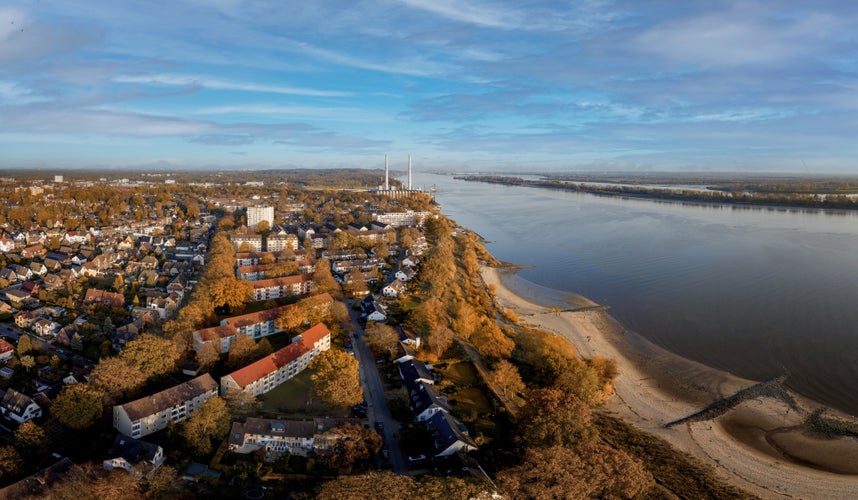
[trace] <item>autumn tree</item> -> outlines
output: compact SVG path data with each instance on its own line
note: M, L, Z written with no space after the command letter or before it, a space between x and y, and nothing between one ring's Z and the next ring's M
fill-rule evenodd
M118 356L131 366L136 367L148 380L166 375L174 371L181 355L172 341L152 334L142 334L135 340L128 342L125 349Z
M35 365L36 361L34 357L30 355L25 355L19 357L20 364L25 368L28 373Z
M201 408L195 412L184 422L180 424L179 434L192 452L198 455L204 455L210 452L212 448L212 440L219 440L226 436L230 423L230 413L225 401L217 396L213 396L203 404Z
M183 489L183 483L179 480L178 471L173 467L163 463L154 473L151 479L146 482L148 495L157 498L174 498L181 497L181 493Z
M204 342L196 352L195 359L201 370L205 372L210 370L220 359L220 354L215 346L214 342Z
M33 421L26 421L14 433L14 438L15 446L23 456L34 459L44 454L47 450L48 441L45 431Z
M138 391L146 382L146 377L140 369L122 357L112 357L102 359L93 369L91 376L91 384L95 387L102 389L106 394L110 402L115 402L127 399Z
M425 339L427 350L437 358L443 355L443 354L452 344L456 334L450 329L448 327L439 325L431 329Z
M266 220L261 220L257 225L255 229L255 232L260 235L266 235L271 232L270 231L270 225L268 221Z
M418 497L414 479L410 476L395 474L391 472L386 471L382 472L372 472L358 476L340 476L333 480L323 483L321 490L316 497L319 500L360 500L374 498L396 498L401 499Z
M258 399L250 393L234 388L230 388L223 397L229 411L230 415L234 418L244 417L256 414L260 407L260 403Z
M83 429L92 425L102 415L104 394L101 390L81 383L64 387L55 400L51 410L52 415L58 420L73 429Z
M234 276L223 277L208 284L208 290L211 303L214 307L226 307L232 310L239 309L249 302L253 293L253 286L250 282L239 279Z
M250 337L239 333L231 344L227 359L227 366L233 369L242 367L252 362L257 360L257 343Z
M378 354L385 353L394 353L399 341L399 335L393 327L382 323L371 323L365 330L365 340L374 353Z
M528 498L536 500L599 498L632 498L647 491L655 485L653 478L640 464L625 453L603 445L590 444L575 448L556 446L545 448L529 448L525 450L523 463L500 472L497 477L500 488L513 498Z
M506 360L501 360L496 363L494 367L489 373L489 378L506 398L513 398L525 389L525 385L522 380L517 368L513 364Z
M379 452L382 446L381 436L375 431L356 424L344 424L328 431L324 437L336 440L334 448L331 452L329 457L332 463L341 469L350 470L358 461L367 460Z
M480 352L483 355L490 358L499 359L508 358L515 348L515 344L513 340L504 334L502 330L492 321L487 321L472 334L470 340Z
M547 447L559 445L568 446L591 442L596 438L597 433L591 422L591 409L574 394L553 388L532 390L528 395L527 404L523 407L519 417L519 424L518 441L525 447Z
M314 394L320 397L329 405L343 407L357 404L363 400L363 392L360 382L358 364L355 358L343 351L331 349L323 352L309 365L314 371L311 377L314 383Z
M342 297L342 292L340 286L331 273L331 263L326 259L319 259L316 264L316 270L313 275L313 281L315 285L315 290L320 293L329 293L333 298L338 299Z
M275 326L282 331L291 332L297 331L306 321L306 317L298 304L293 304L285 307L275 321Z
M18 341L16 350L19 357L32 351L33 349L32 342L28 334L22 334Z
M480 317L471 305L463 301L457 305L453 318L452 327L459 336L468 340L473 333L480 324Z
M0 446L0 481L4 481L10 477L17 475L21 470L24 464L23 460L16 450L11 446Z

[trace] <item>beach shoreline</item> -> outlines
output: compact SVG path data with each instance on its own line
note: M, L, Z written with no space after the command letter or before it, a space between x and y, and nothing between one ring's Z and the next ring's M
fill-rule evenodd
M630 331L586 298L542 287L516 276L515 271L484 267L481 272L485 283L491 285L498 305L512 310L526 323L566 338L582 357L600 356L617 360L620 374L615 381L616 392L602 410L614 415L644 431L663 438L679 450L691 454L712 467L727 482L762 498L858 498L858 439L841 437L830 438L813 433L804 424L806 413L821 405L799 397L800 414L784 401L769 397L751 398L719 418L665 428L666 423L688 416L715 400L732 394L756 383L672 354Z

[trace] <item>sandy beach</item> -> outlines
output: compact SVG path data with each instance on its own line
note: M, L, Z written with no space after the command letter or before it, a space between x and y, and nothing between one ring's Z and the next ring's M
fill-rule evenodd
M716 419L664 428L664 424L687 416L718 399L759 382L739 378L669 353L624 328L604 311L592 310L558 312L557 307L562 301L569 310L594 304L581 297L555 292L553 297L531 284L516 287L527 297L518 296L505 285L504 280L517 279L507 271L483 267L482 273L485 283L493 286L498 305L515 311L524 322L562 336L571 342L582 357L597 356L618 360L620 374L615 382L616 393L604 408L642 430L661 437L678 449L693 455L714 468L725 481L763 498L845 499L858 497L858 440L844 437L828 438L811 431L804 423L804 416L779 399L763 397L747 400L728 413ZM818 407L813 402L798 398L804 412Z

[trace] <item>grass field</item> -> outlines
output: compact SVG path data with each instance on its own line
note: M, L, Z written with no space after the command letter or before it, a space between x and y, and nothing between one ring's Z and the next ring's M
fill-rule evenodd
M308 369L260 397L261 403L261 411L269 415L274 414L282 416L296 415L305 416L324 416L339 417L348 416L348 409L329 407L318 398L312 396L313 383L311 377L313 370Z

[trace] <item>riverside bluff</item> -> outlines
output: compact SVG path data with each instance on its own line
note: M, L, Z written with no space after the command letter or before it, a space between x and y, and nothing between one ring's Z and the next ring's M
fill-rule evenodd
M755 383L669 353L625 328L605 312L584 298L544 288L524 281L512 271L483 266L481 272L484 282L493 289L499 306L513 311L526 322L567 339L582 357L600 356L617 360L620 374L615 381L615 393L603 410L646 432L662 438L679 450L691 454L712 467L727 482L762 498L855 498L858 493L858 444L855 438L856 422L792 393L773 381L762 386L767 390L745 390ZM722 397L726 404L707 418L692 418L678 425L667 427L668 423L693 415L706 407L718 407ZM511 290L513 283L517 290L528 290L520 296Z

